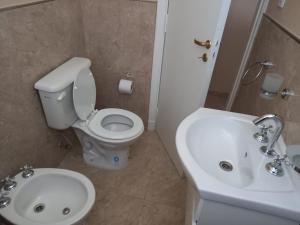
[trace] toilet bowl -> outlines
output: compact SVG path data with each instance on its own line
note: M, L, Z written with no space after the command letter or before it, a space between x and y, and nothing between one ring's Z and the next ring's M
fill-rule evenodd
M89 122L87 123L80 121L76 121L72 126L83 147L83 156L86 163L93 166L103 169L121 169L127 166L129 151L129 145L135 141L143 132L144 128L142 120L135 114L126 110L114 108L108 108L96 112Z
M95 109L96 97L96 87L94 78L90 69L91 63L90 59L75 57L60 66L35 83L35 87L39 92L46 118L48 126L52 128L61 130L73 127L77 136L79 139L83 149L83 156L86 163L99 168L108 169L121 169L127 166L129 151L129 146L144 132L144 126L140 117L130 111L114 108L110 108L99 110Z

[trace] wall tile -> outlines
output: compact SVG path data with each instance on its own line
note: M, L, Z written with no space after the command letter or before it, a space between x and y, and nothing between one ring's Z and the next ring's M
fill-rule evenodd
M298 94L300 93L300 66L299 62L300 56L300 44L267 18L264 18L257 36L249 61L249 65L257 61L261 61L267 59L271 61L275 64L275 67L269 71L281 74L284 78L283 88L290 88ZM278 96L274 100L270 101L265 100L259 97L259 93L263 79L260 79L253 84L248 86L241 86L233 107L233 111L260 116L267 113L275 113L281 115L284 119L286 125L284 132L285 139L288 144L295 144L300 143L300 133L296 131L300 130L300 97L291 97L287 100L283 100Z
M58 146L63 134L75 139L71 132L60 132L48 128L46 124L38 95L33 86L36 81L57 66L73 56L84 54L84 38L82 32L81 10L79 0L58 0L52 2L9 10L0 12L0 86L0 157L1 161L0 166L0 178L16 172L18 168L26 163L32 164L37 167L53 167L57 166L67 152Z
M146 124L148 113L155 21L156 3L115 0L57 0L55 1L0 12L0 103L0 158L4 159L0 165L0 178L10 173L15 173L19 167L26 163L30 163L37 167L56 167L67 152L59 147L62 136L66 136L76 143L76 139L71 129L63 132L48 129L38 95L33 87L34 83L47 73L68 59L75 56L88 56L93 62L92 70L95 77L97 88L97 108L118 107L130 110L140 115ZM117 90L119 80L124 77L125 72L129 72L134 76L135 90L133 96L120 95Z
M91 59L93 64L92 69L97 85L97 108L114 107L123 108L137 113L143 120L146 126L147 124L152 62L155 22L156 3L147 2L116 0L81 0L82 6L86 49L88 57ZM134 95L128 96L119 94L117 90L119 80L124 77L127 72L131 73L134 77Z

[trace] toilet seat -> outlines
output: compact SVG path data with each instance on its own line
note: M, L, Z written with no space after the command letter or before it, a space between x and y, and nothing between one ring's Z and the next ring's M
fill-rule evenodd
M92 114L95 109L96 95L96 88L95 81L91 72L88 72L84 70L82 70L79 74L74 82L73 89L73 100L74 106L76 113L81 120L87 120L91 114Z
M144 126L142 121L139 116L129 111L115 108L109 108L98 111L95 110L96 94L96 90L95 81L91 72L87 73L89 72L83 70L79 74L74 82L73 89L73 101L75 110L77 114L81 121L85 121L85 123L87 127L87 131L100 138L113 141L132 139L140 135L144 130Z
M121 109L113 108L109 108L98 111L88 124L88 129L95 135L106 139L117 140L129 139L138 136L143 132L144 128L142 120L135 114L129 111ZM110 125L109 129L104 127L104 122Z

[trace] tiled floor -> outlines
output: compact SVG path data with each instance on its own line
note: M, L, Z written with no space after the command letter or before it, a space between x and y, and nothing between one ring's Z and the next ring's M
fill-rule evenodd
M71 169L83 173L91 179L95 186L97 195L94 207L87 219L87 225L184 225L186 187L186 183L185 179L180 178L176 170L167 155L156 133L152 132L145 132L138 142L132 145L128 168L118 171L106 171L97 169L84 164L81 154L77 153L69 153L62 162L60 166L62 168Z

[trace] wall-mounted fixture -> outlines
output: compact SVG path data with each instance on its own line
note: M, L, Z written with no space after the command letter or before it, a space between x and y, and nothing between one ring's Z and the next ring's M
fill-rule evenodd
M260 93L260 96L265 99L270 100L272 99L277 95L280 90L284 80L282 76L276 73L267 73L265 76Z
M282 98L282 99L286 99L291 96L298 96L294 91L290 89L284 88L280 93L280 94Z
M265 76L260 93L260 96L265 99L267 100L271 100L279 94L281 95L282 99L286 99L291 96L296 96L295 92L292 90L286 88L282 90L281 88L284 80L284 78L280 75L276 73L267 73Z
M281 75L274 73L267 73L265 75L260 94L261 97L267 100L271 100L276 96L279 94L281 95L282 99L286 99L291 96L297 96L293 90L289 89L286 88L281 91L281 87L283 83L283 78ZM242 79L241 83L243 86L247 86L252 84L262 76L264 76L264 72L268 69L273 68L275 65L270 61L266 60L264 61L260 61L256 62L249 66L242 77ZM251 76L251 72L253 72L253 71L258 72L253 74L256 74Z
M282 9L283 8L284 8L286 1L287 0L277 0L277 3L278 7Z
M247 86L251 84L257 80L260 77L264 74L265 70L269 69L275 66L274 65L271 61L270 61L266 60L264 61L260 61L256 62L253 64L247 69L242 77L242 82L240 83L244 86ZM258 71L252 79L251 76L250 72L254 71Z

